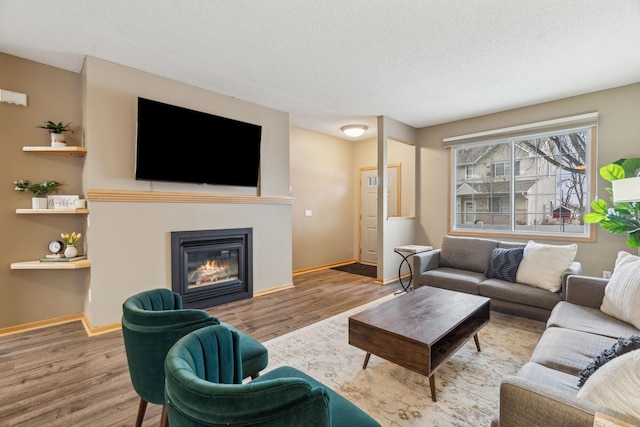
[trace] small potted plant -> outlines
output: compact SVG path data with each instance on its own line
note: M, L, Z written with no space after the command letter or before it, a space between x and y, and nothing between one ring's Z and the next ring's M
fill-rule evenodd
M32 209L47 209L47 195L51 193L55 193L59 192L59 189L62 184L54 180L48 180L37 184L33 184L28 180L18 180L14 182L14 189L19 192L29 192L33 194L32 203Z
M64 252L65 258L72 258L78 255L76 245L78 241L82 235L81 233L74 232L70 234L66 233L61 233L61 240L65 243L66 247Z
M63 124L62 122L56 123L52 121L46 121L44 125L36 126L39 128L46 129L50 133L51 137L51 143L52 147L66 146L66 140L64 132L68 132L75 133L70 127L71 123Z

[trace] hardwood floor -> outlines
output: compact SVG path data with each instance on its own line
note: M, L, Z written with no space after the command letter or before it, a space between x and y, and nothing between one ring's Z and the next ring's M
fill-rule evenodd
M0 426L45 426L49 427L92 426L133 426L139 400L130 382L122 336L119 330L88 338L79 321L56 326L0 337ZM375 284L372 278L331 270L321 270L294 276L295 287L251 299L234 302L209 309L209 313L251 335L262 342L390 294L400 289L398 282L385 285ZM158 426L160 422L160 406L149 404L143 426Z

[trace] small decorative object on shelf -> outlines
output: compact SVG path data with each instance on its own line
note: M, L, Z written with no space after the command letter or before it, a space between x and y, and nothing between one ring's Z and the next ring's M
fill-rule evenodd
M46 197L50 193L55 193L59 192L59 188L62 184L54 180L49 180L42 182L44 183L33 184L28 180L18 180L14 182L14 189L19 192L31 192L34 196L32 200L32 209L47 209L48 202Z
M76 257L78 253L75 245L82 235L83 234L74 232L70 234L66 233L61 233L61 237L63 241L67 247L65 249L64 254L66 258L71 258Z
M79 195L52 195L47 196L48 202L48 209L75 209L79 207Z
M52 121L46 121L45 125L37 126L39 128L46 129L50 133L51 137L51 147L59 147L66 146L66 140L64 132L68 132L75 133L70 127L71 123L63 124L62 122L56 123Z

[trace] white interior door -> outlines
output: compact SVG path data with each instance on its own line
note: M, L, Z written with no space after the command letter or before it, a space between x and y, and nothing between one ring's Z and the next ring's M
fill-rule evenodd
M367 168L360 171L360 231L360 262L377 265L377 207L378 199L377 192L378 184L377 169L373 168ZM400 212L399 205L400 196L398 186L398 166L391 166L387 168L389 185L387 189L388 197L388 204L387 215L390 217L398 216Z

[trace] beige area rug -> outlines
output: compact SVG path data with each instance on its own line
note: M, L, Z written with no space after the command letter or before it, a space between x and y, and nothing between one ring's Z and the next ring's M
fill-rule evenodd
M499 383L504 376L515 373L529 358L546 325L542 322L491 312L491 322L478 333L482 352L477 352L472 338L443 366L436 372L437 403L431 400L428 378L419 374L372 355L366 370L362 369L365 352L348 344L348 316L395 297L391 295L263 343L269 349L269 364L267 371L283 365L292 366L310 375L343 395L385 426L489 426L499 402ZM407 294L396 297L403 298L412 296Z

